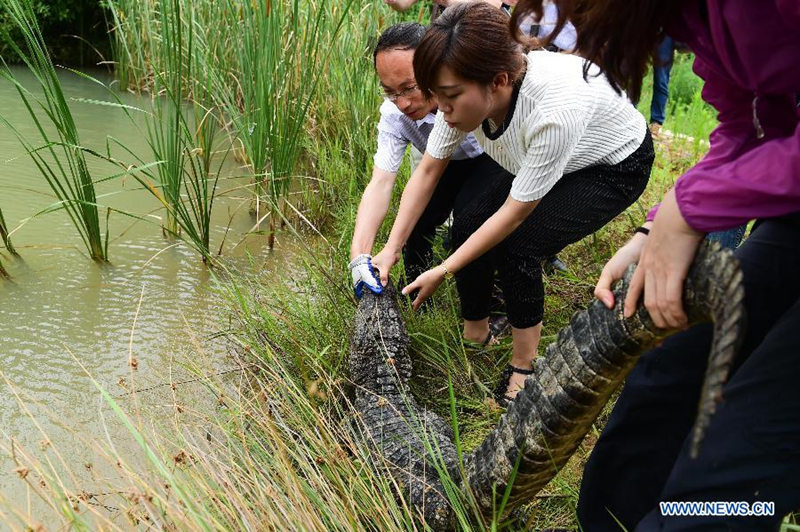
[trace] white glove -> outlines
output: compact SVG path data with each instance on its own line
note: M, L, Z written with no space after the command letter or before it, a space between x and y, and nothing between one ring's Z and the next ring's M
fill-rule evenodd
M371 291L376 294L382 293L383 287L380 281L376 276L371 261L372 257L368 254L361 254L352 260L348 266L351 272L356 297L359 299L363 296L363 287L365 286Z

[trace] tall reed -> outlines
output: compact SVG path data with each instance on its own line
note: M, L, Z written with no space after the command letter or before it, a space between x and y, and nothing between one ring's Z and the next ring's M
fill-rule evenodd
M235 52L236 69L232 71L221 68L216 78L216 93L223 104L255 177L256 217L261 217L261 201L266 199L270 216L269 246L273 246L280 203L286 199L299 162L306 134L307 116L327 59L335 49L334 40L346 19L353 0L342 0L338 11L329 10L322 0L275 2L236 2L228 0L227 9L237 33L231 44Z
M201 34L191 3L183 0L165 0L159 4L157 16L160 41L152 56L158 61L152 64L152 110L145 115L145 137L157 162L153 171L147 164L141 164L135 175L165 207L164 232L175 237L180 236L200 253L206 263L211 257L210 245L211 217L220 174L213 168L219 120L211 97L208 67L201 52L206 40L195 41ZM135 121L128 108L120 105L123 110ZM223 156L215 169L220 170L224 162ZM140 163L144 163L143 156L134 154Z
M307 144L313 177L299 187L306 215L319 226L332 223L335 217L354 220L357 206L340 200L342 196L360 195L370 178L375 141L375 125L379 118L379 108L382 102L372 60L372 50L381 31L392 22L392 14L382 1L368 2L355 6L335 40L337 53L326 64L312 111L315 130ZM333 15L338 7L332 1L328 6Z
M156 3L144 2L137 0L108 0L105 4L109 13L111 50L113 55L115 76L123 89L134 89L145 90L152 82L152 71L151 67L153 39L157 39L159 34L149 31L154 28L155 11Z
M25 43L19 44L13 41L7 32L4 36L9 44L33 73L43 93L43 99L36 96L15 79L8 67L4 64L0 75L12 82L37 129L44 145L36 145L0 115L0 121L11 129L24 147L58 199L58 206L67 212L93 260L107 262L108 226L104 235L100 228L100 220L94 185L71 111L64 94L57 74L38 25L31 0L3 0L1 5L15 27L19 29ZM44 118L40 118L40 113L44 113Z
M273 247L277 221L282 218L282 206L288 195L306 144L309 112L319 83L327 71L327 58L334 57L332 44L346 20L353 0L265 2L163 0L145 3L122 0L110 0L116 61L125 65L119 69L123 86L147 86L155 95L154 115L161 115L162 121L149 123L148 132L156 157L162 164L157 173L159 191L167 205L176 205L179 169L178 129L182 128L177 96L188 99L194 105L196 129L195 144L208 166L211 151L208 146L221 123L211 117L223 117L237 144L241 146L254 178L254 196L259 224L268 214L270 227L269 246ZM172 207L168 208L166 232L175 233L177 229Z
M377 121L379 107L382 102L377 78L373 68L372 50L382 30L391 24L383 2L365 2L356 7L346 21L343 29L330 41L336 43L337 56L324 65L325 73L320 82L320 96L315 99L314 114L322 143L337 142L343 145L353 161L370 161L374 147L374 125ZM337 9L336 2L327 5L334 17Z
M185 52L192 47L192 31L184 33L179 0L165 0L160 3L158 15L160 30L161 44L157 49L157 61L153 66L153 110L147 122L147 138L156 159L162 163L157 167L160 190L163 194L166 211L164 229L171 235L177 236L179 232L178 220L185 167L192 162L188 152L186 143L187 139L183 108L183 95L184 79L189 79L192 74L191 56Z

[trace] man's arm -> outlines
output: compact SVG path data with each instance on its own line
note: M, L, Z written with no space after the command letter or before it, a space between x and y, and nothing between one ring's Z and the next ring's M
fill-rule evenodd
M399 252L405 244L412 231L428 204L450 159L437 159L430 156L426 151L422 160L410 178L403 192L397 216L386 245Z
M360 202L356 219L354 232L351 244L350 258L352 259L361 254L371 254L376 236L385 217L390 203L393 186L396 178L396 174L376 167L373 170L371 181L365 189Z
M449 162L450 158L440 159L434 158L426 150L420 163L409 179L404 189L396 218L387 242L379 254L374 257L372 263L381 272L381 282L385 285L388 281L389 272L399 259L400 253L409 236L428 204L441 177Z

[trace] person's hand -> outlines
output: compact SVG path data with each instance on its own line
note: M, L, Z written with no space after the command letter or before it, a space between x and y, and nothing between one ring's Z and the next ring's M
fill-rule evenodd
M363 294L363 289L365 286L371 291L376 294L382 293L383 287L375 275L371 261L372 257L367 254L361 254L352 260L348 266L351 272L353 283L353 287L357 298L360 299Z
M372 266L378 270L380 281L384 287L388 282L390 270L399 260L400 255L399 251L385 247L379 253L372 258Z
M664 197L649 234L641 251L639 263L632 279L624 305L624 316L629 317L634 314L637 302L643 292L645 305L655 325L661 328L676 329L685 328L689 323L682 304L683 283L698 247L704 236L691 228L681 214L672 188Z
M595 297L603 303L607 308L611 309L615 304L614 296L612 290L613 283L622 278L626 270L629 265L638 261L640 256L641 251L648 237L641 233L636 233L629 242L617 251L611 259L607 262L602 271L594 291Z
M412 303L412 308L416 311L435 291L444 280L444 272L442 268L437 266L424 272L402 290L402 294L407 295L419 289L417 296Z

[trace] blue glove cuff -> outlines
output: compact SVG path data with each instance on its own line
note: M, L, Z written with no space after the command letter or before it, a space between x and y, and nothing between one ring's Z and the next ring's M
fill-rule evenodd
M377 288L373 288L368 285L369 289L376 294L381 294L383 291L383 286L379 278L376 274L376 269L372 265L371 261L372 257L371 256L367 258L367 263L370 273L372 274L373 278L376 282Z
M363 294L362 290L364 285L364 281L360 281L354 286L355 294L357 299L361 299L363 295Z

